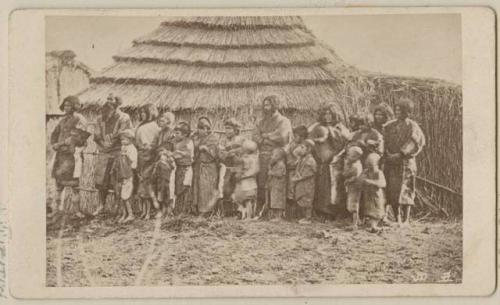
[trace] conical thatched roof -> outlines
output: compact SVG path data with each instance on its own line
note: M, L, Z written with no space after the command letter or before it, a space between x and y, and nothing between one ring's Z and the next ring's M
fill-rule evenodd
M125 106L139 106L146 103L153 103L176 110L203 108L233 108L259 104L262 96L269 94L280 95L287 108L302 109L316 108L332 99L334 92L332 85L337 81L331 67L342 69L349 67L338 58L333 57L317 40L305 26L300 17L269 16L271 17L197 17L171 18L163 23L153 32L134 40L133 47L113 57L116 62L91 80L91 86L80 95L82 101L89 105L101 105L109 92L121 96Z

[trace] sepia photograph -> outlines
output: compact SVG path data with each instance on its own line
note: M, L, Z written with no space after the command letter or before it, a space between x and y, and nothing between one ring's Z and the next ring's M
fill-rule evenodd
M180 17L100 16L45 16L46 191L46 287L274 285L461 283L463 267L462 204L462 44L460 14L388 14L380 15L262 16L184 16Z

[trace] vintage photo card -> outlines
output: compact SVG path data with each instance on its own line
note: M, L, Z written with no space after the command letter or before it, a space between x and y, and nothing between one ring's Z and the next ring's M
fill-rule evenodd
M358 9L188 10L21 10L11 14L9 47L10 105L9 130L10 169L10 294L19 298L276 297L331 296L467 296L492 294L496 286L495 235L495 17L491 9L469 8Z

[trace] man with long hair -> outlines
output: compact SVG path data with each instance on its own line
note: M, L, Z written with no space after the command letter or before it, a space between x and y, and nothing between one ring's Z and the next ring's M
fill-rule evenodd
M257 209L260 210L263 206L265 201L266 185L268 178L269 163L273 150L277 148L281 148L285 149L291 141L293 136L292 126L290 120L279 112L280 107L278 97L274 95L270 95L263 99L262 105L263 119L257 124L253 139L257 144L260 152L259 157L259 165L260 170L257 178L258 190L257 200L258 204Z

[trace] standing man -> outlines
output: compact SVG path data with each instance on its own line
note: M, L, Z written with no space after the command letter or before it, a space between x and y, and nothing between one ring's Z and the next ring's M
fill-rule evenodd
M60 108L64 113L64 116L55 128L51 135L50 141L52 148L56 151L52 172L52 176L56 181L56 189L57 193L55 203L52 208L51 216L56 213L58 208L60 212L64 210L64 199L63 191L65 187L70 187L72 192L72 204L76 210L76 216L80 218L84 217L80 210L79 203L79 191L78 189L82 163L81 160L81 152L86 143L86 141L90 134L86 130L86 122L83 116L77 112L80 107L79 99L75 96L68 96L63 101Z
M257 179L258 190L257 193L257 209L260 211L265 202L266 185L268 178L269 164L273 150L277 148L285 149L291 141L293 136L292 126L290 120L279 112L279 101L276 95L271 95L264 98L262 105L263 119L257 124L253 139L258 144L259 152L259 164L260 170Z
M413 110L413 102L408 99L402 99L395 104L395 113L396 119L388 123L384 129L385 151L385 157L384 170L387 183L386 189L387 199L387 203L391 205L399 223L401 223L401 213L403 213L403 224L409 224L411 207L414 205L415 191L415 180L417 169L416 161L415 157L421 152L425 144L425 138L423 133L418 124L409 118Z
M99 191L99 206L93 214L95 216L101 213L104 208L106 201L108 190L112 189L114 182L111 176L113 164L116 159L120 154L120 141L119 134L126 129L133 129L132 123L129 115L119 110L121 103L121 99L110 94L101 109L101 115L97 120L96 132L94 136L94 140L97 145L98 151L95 175L95 181L96 187Z

